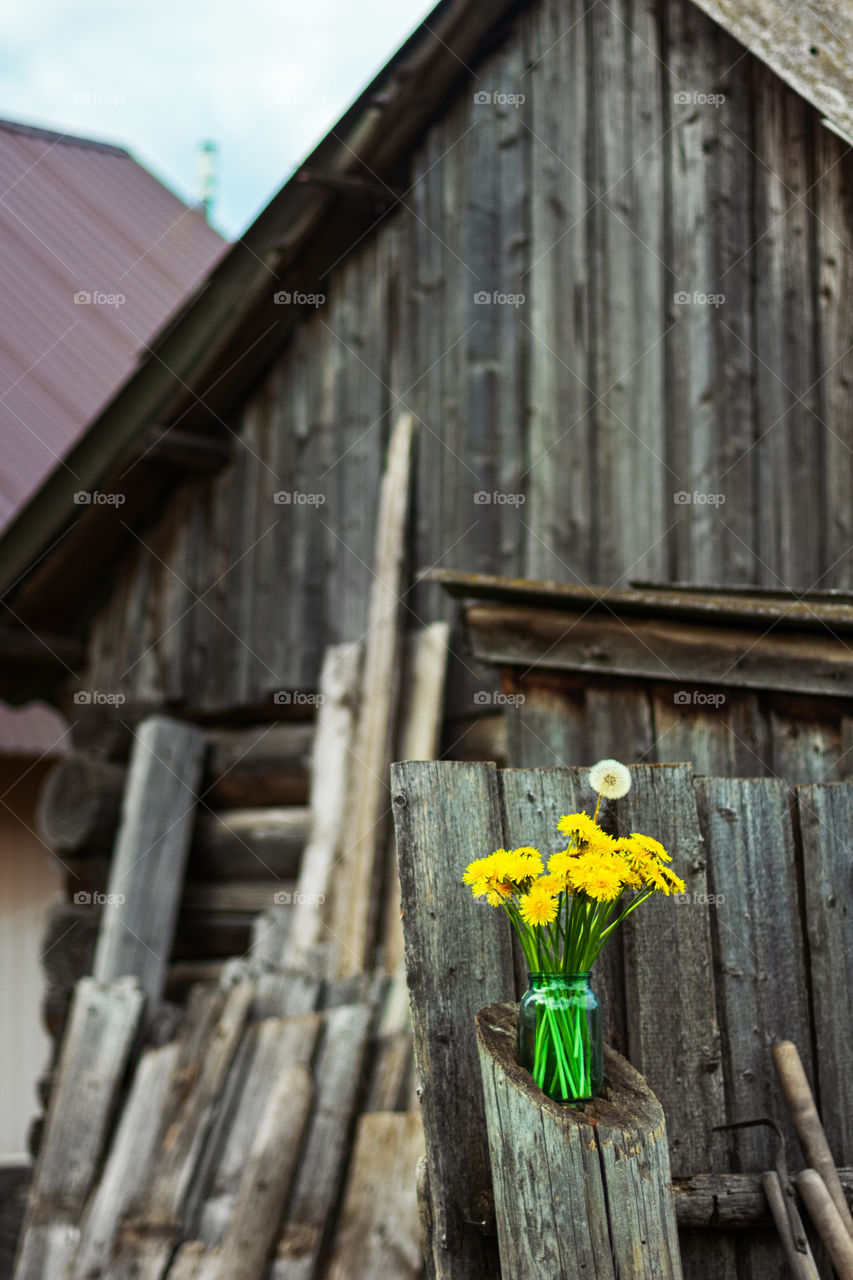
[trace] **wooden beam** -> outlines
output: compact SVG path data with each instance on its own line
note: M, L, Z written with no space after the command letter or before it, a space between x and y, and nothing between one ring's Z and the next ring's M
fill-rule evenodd
M161 997L172 942L202 770L205 736L198 728L157 715L140 724L131 758L121 818L95 960L95 977L103 983L126 974L137 975L153 1010Z
M616 617L612 613L547 610L521 607L480 605L469 608L466 615L475 657L491 662L525 667L525 677L535 679L534 668L629 676L672 682L690 703L707 686L722 688L728 686L783 690L837 697L853 696L853 650L830 635L765 629L737 629L661 619Z

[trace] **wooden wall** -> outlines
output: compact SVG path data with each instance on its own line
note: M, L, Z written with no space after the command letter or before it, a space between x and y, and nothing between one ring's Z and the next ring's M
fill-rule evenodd
M269 701L275 690L314 686L323 645L360 637L366 626L379 478L390 422L406 406L416 414L418 429L411 563L606 584L646 579L759 584L802 591L812 586L851 586L851 492L849 212L853 158L807 105L686 0L538 0L528 6L412 155L409 187L401 205L342 263L329 263L324 306L309 310L294 339L240 413L234 462L213 479L188 483L120 565L111 596L93 628L91 687L208 709ZM412 621L449 615L441 588L429 584L411 594ZM525 297L520 304L477 302L479 292ZM275 492L315 496L276 505ZM521 105L495 101L495 95L524 95ZM478 491L512 500L476 502Z

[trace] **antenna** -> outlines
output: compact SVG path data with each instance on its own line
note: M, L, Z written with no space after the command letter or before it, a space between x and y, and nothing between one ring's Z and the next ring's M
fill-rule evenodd
M204 211L205 217L209 222L212 210L216 185L216 173L218 153L218 144L213 141L205 141L200 144L198 154L198 177L200 197L200 204Z

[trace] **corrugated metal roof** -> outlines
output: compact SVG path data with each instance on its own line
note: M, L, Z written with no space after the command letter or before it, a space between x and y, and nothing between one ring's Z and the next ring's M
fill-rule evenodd
M227 246L199 212L186 206L121 148L0 120L0 439L0 528L5 527L135 368L149 341L208 272Z

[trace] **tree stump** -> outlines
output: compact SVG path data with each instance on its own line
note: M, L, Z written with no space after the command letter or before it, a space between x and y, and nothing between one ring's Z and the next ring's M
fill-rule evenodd
M518 1005L496 1004L483 1009L476 1018L502 1272L519 1280L560 1280L584 1276L601 1280L681 1280L682 1274L664 1119L661 1106L640 1075L617 1053L605 1048L605 1082L601 1097L582 1106L564 1106L547 1098L516 1060Z

